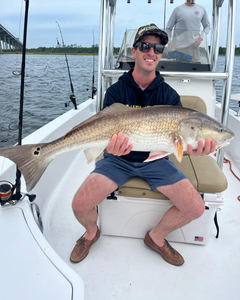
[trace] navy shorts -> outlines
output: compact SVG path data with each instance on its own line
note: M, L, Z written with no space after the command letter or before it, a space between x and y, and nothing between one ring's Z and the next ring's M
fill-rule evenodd
M104 159L99 160L96 164L96 167L93 173L98 173L104 175L112 180L117 183L118 187L120 187L128 180L132 177L139 177L147 181L153 191L160 186L170 185L175 183L183 179L186 179L186 176L177 168L173 162L169 161L168 156L151 162L129 162L120 157L115 156L104 152Z

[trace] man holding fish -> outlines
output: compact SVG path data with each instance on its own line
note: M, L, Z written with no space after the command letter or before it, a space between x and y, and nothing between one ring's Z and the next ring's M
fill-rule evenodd
M175 167L173 163L168 160L167 152L162 151L150 153L146 152L132 151L134 144L129 144L129 137L120 132L113 135L105 151L105 159L101 160L96 164L96 168L89 176L78 190L73 200L72 206L76 219L86 228L86 232L77 242L70 256L72 262L79 262L86 257L92 244L100 237L100 231L97 226L97 212L95 207L101 203L108 195L119 187L131 177L138 176L146 180L149 184L152 190L156 189L168 197L174 205L165 214L157 226L146 234L144 241L146 245L156 251L168 262L179 267L184 263L184 258L164 239L169 233L187 224L202 215L205 209L204 201L183 173ZM176 91L168 85L156 70L157 65L163 54L164 47L168 41L168 35L154 24L140 27L136 35L132 50L132 54L135 59L135 68L119 78L118 82L111 86L106 93L103 107L107 107L115 103L121 103L133 107L145 107L157 105L166 105L181 106L180 98ZM215 141L208 138L204 141L199 140L197 150L192 150L192 146L188 145L184 154L195 155L207 155L215 151ZM177 139L174 142L178 153L183 153L181 141Z

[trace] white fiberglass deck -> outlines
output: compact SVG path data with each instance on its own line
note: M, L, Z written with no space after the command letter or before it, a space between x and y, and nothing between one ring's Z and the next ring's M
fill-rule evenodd
M100 300L117 299L131 300L136 299L140 300L171 299L218 300L239 299L240 257L240 226L239 217L240 203L236 198L240 194L239 181L230 173L228 164L224 164L224 171L228 178L229 185L228 190L224 192L225 203L218 215L220 230L219 240L215 238L216 230L213 223L211 238L206 246L201 246L177 243L170 243L185 257L185 264L181 267L175 267L165 262L158 254L147 247L141 239L106 236L102 236L92 247L88 256L80 263L74 264L69 261L69 256L76 241L86 230L75 220L71 208L71 201L76 190L93 166L91 165L82 171L80 161L84 153L80 152L71 171L71 176L62 188L59 187L57 194L50 200L55 202L52 207L49 227L45 226L47 238L53 248L68 265L81 276L84 282L86 300L96 299Z

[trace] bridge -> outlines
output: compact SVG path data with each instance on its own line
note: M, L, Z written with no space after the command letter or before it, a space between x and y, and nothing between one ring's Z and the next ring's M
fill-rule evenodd
M23 45L22 42L20 42L18 38L14 37L4 26L0 24L0 52L3 52L3 50L22 50Z

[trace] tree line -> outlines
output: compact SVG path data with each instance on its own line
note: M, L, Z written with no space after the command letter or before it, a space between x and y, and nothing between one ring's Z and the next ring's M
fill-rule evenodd
M75 44L71 44L73 45L62 46L54 47L42 47L26 49L26 53L30 53L49 54L65 54L63 53L72 54L79 54L96 55L98 54L98 50L99 50L98 44L94 45L91 46L93 47L82 47L81 45L79 46ZM114 54L116 54L119 52L120 48L121 47L114 47ZM15 50L4 50L3 48L3 52L7 53L11 52L15 52Z
M26 49L26 52L29 53L50 54L65 54L63 53L72 54L76 54L97 55L99 49L98 44L94 45L90 47L82 47L81 45L71 44L72 45L53 47L42 47ZM226 48L220 46L219 49L219 55L225 55L226 53ZM240 55L240 44L238 48L236 44L235 49L235 55ZM114 47L114 55L118 54L120 47ZM7 49L7 50L3 49L3 53L8 53L15 52L15 50L11 50Z
M219 50L219 55L225 55L226 53L226 48L225 47L221 47L220 45ZM240 47L235 46L235 55L240 55Z

